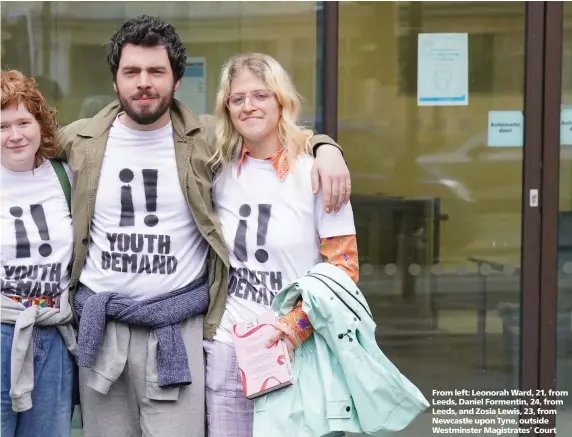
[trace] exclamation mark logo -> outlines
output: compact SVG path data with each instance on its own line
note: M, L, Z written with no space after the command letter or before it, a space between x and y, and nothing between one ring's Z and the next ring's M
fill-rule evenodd
M31 256L30 249L30 243L28 239L24 223L21 219L23 212L22 208L18 207L10 207L10 213L15 219L14 226L15 224L16 250L16 258L26 258Z
M144 169L142 171L144 183L144 189L146 201L146 208L148 212L157 212L157 192L158 174L158 170L152 169ZM144 219L144 223L149 227L154 227L159 221L158 217L154 214L148 214Z
M123 185L121 188L121 210L120 221L119 225L123 227L128 226L133 226L135 221L133 200L132 197L132 188L128 185ZM132 170L125 168L120 171L119 176L120 180L125 184L129 184L134 178L134 174Z
M31 256L30 246L30 242L27 236L27 232L24 223L21 219L23 212L22 207L13 207L9 210L11 215L15 218L14 224L15 228L16 246L16 258L27 258ZM50 237L43 205L35 204L30 206L30 211L33 219L38 229L41 240L45 241L49 241ZM48 257L52 252L51 244L45 243L39 246L39 254L44 257Z
M247 222L246 218L250 217L251 211L251 207L244 203L239 209L239 215L245 219L243 219L239 220L234 242L234 250L233 252L237 260L244 262L248 261L247 249L246 242ZM271 215L271 210L272 206L267 204L259 204L258 209L257 245L262 246L266 244L266 239L268 230L268 226ZM264 263L268 260L269 256L266 250L260 248L255 251L255 257L258 262Z
M40 236L41 240L45 241L49 241L50 239L45 213L42 205L35 204L30 206L31 214L38 229ZM45 243L39 246L39 252L41 256L46 257L52 253L52 249L50 244Z
M246 244L246 240L247 220L239 220L239 222L235 238L234 245L234 254L239 261L245 262L248 260ZM244 218L249 217L251 213L251 209L249 205L243 204L239 209L239 215Z
M271 214L271 210L272 206L267 204L259 204L258 207L258 217L257 240L257 246L263 246L266 242L266 238L268 230L268 226ZM255 253L255 257L260 263L264 263L268 260L269 256L267 251L263 249L257 249Z

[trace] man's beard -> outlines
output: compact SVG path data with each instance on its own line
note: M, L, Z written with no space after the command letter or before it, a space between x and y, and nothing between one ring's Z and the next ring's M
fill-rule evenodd
M126 97L117 92L117 94L123 109L128 116L135 122L141 125L149 125L155 122L168 111L173 101L174 95L174 90L167 96L159 97L157 109L143 112L135 110L134 101L131 97Z

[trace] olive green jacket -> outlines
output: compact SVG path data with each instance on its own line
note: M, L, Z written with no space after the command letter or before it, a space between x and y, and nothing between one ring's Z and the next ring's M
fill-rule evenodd
M214 152L214 118L208 115L196 116L183 104L175 100L170 110L170 114L173 127L176 161L180 184L199 231L209 244L208 267L210 302L204 325L204 336L209 339L213 337L220 323L226 304L229 269L229 260L221 229L220 223L212 202L211 191L214 174L208 161ZM93 117L76 121L60 129L61 159L67 161L73 172L72 197L72 211L74 235L74 256L70 284L70 299L73 303L73 295L77 287L81 272L87 257L90 241L90 226L93 216L101 168L110 128L121 109L119 102L115 100ZM312 138L312 148L325 143L337 145L332 139L324 135L317 135Z

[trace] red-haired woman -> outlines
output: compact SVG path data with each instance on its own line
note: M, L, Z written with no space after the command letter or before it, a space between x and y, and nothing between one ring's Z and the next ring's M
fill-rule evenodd
M69 169L53 159L58 151L55 110L47 106L33 79L13 70L1 72L1 159L0 174L1 186L0 220L1 228L0 243L2 260L1 281L1 437L69 437L71 433L71 419L75 364L71 352L75 353L75 337L71 323L73 318L67 297L69 280L68 267L72 258L72 222L68 205Z

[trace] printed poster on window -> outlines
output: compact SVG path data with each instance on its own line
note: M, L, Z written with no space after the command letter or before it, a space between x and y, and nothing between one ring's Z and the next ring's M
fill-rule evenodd
M204 114L207 112L206 97L206 60L202 57L191 57L187 59L185 72L180 85L175 94L175 98L187 105L196 115Z
M561 121L560 144L563 146L572 146L572 107L565 106L561 110Z
M463 106L468 105L469 96L468 89L468 33L421 33L418 37L418 73L417 102L418 106Z
M493 111L489 111L488 118L488 147L522 147L524 138L524 115L522 111L518 110L497 110Z

